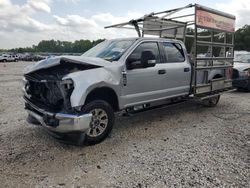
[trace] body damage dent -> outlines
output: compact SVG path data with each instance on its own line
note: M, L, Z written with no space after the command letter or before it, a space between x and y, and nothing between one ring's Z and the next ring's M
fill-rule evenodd
M119 97L120 91L119 86L121 82L120 79L120 74L117 74L118 71L114 74L109 73L113 71L111 67L108 68L102 68L87 70L70 74L63 78L64 79L72 79L74 83L74 90L72 93L70 98L72 107L76 107L83 106L87 97L89 93L95 89L103 87L107 87L114 90L114 91Z
M94 65L100 67L106 66L111 64L111 63L105 60L98 58L93 58L81 56L59 56L57 57L49 58L38 62L25 68L24 70L24 74L28 74L39 70L44 69L50 68L58 65L63 61L70 63L80 64L85 65Z
M81 103L79 98L79 94L84 94L88 91L84 90L91 84L97 87L95 83L99 83L104 86L106 81L106 83L116 84L109 73L103 71L104 64L112 67L114 64L105 61L98 58L78 57L70 57L62 56L60 57L50 58L46 60L37 63L25 69L25 73L24 76L26 81L25 86L26 90L24 93L26 97L32 96L32 100L36 103L41 103L45 104L50 108L55 107L55 109L62 111L69 111L73 107L78 106L83 103ZM91 81L89 73L93 75L94 74L95 81ZM76 86L72 88L68 88L68 83ZM102 79L102 76L108 78L105 80ZM71 96L72 92L76 93L76 95ZM73 77L75 82L75 83L71 81ZM84 59L87 63L83 62Z

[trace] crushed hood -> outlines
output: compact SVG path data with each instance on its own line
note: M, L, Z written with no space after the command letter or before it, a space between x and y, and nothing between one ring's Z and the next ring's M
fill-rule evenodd
M60 64L61 61L66 61L70 63L96 65L94 66L103 67L112 65L112 63L103 59L99 58L86 57L82 56L56 56L58 57L54 57L43 60L36 63L25 68L24 70L24 74L26 74L34 72L42 69L46 69Z
M250 63L243 63L235 62L234 65L234 69L238 69L237 70L242 72L243 71L246 69L250 69Z

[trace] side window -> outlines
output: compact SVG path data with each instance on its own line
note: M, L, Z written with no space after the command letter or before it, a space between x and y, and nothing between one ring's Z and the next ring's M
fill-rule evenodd
M185 58L183 50L180 44L176 43L164 42L163 44L165 55L167 59L167 62L184 62L185 60Z
M138 68L140 68L141 62L141 56L143 51L151 51L156 58L156 63L159 63L160 61L160 56L158 44L157 42L145 42L141 44L130 54L131 55L127 58L133 60L135 60L135 62L134 63L138 65Z

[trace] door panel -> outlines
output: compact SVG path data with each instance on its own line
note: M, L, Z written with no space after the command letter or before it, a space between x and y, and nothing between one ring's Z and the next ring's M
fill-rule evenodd
M164 64L166 71L167 69L166 79L164 83L164 88L168 89L167 90L167 94L168 96L177 95L188 94L190 90L191 74L191 66L187 58L185 58L184 52L182 47L180 44L176 43L167 42L163 42L162 45L163 52L165 56L165 60Z
M127 59L135 59L134 63L136 64L138 68L126 71L126 78L127 82L126 86L124 86L122 91L126 106L138 104L154 100L159 98L164 97L165 93L164 86L163 88L163 83L165 80L164 65L160 64L161 60L161 55L159 49L158 43L154 41L155 42L144 42L138 45L138 46L130 55ZM151 51L155 57L157 64L153 67L144 68L140 67L141 61L141 55L143 51Z
M157 64L155 65L157 66L143 69L128 70L127 73L127 86L124 90L124 94L126 97L126 103L133 104L141 103L150 101L162 98L165 98L166 94L166 91L164 87L164 83L166 80L166 76L167 72L166 70L166 74L159 74L159 71L165 70L165 66L162 64Z

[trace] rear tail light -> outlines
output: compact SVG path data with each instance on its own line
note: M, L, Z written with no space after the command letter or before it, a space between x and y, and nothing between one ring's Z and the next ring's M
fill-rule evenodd
M233 68L231 67L227 69L226 72L226 78L228 79L232 79L233 77Z

